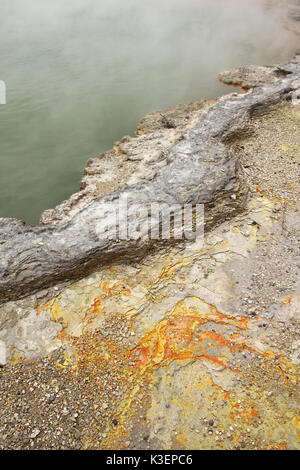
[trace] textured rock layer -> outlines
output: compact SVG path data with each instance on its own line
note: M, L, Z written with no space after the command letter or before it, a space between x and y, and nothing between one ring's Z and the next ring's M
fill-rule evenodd
M95 209L112 192L137 191L136 180L145 177L139 187L153 187L181 156L184 164L169 171L173 193L164 193L181 200L213 198L206 205L210 229L204 238L161 249L137 262L137 245L132 246L131 263L120 263L120 257L109 267L103 267L99 256L99 269L75 282L56 285L21 299L8 301L0 306L0 449L299 449L300 293L299 251L300 245L299 165L300 161L300 106L297 89L299 64L296 59L288 65L276 68L239 69L223 74L225 81L251 81L254 90L242 95L233 94L213 103L186 104L162 113L151 113L140 124L136 138L125 138L110 152L90 162L83 180L83 191L43 216L43 227L29 228L16 221L2 221L7 239L15 239L18 230L21 243L27 236L30 250L17 252L16 266L22 253L24 263L29 263L35 248L31 240L41 243L46 235L52 243L58 234L66 236L73 227L75 240L80 221L83 233L89 233L84 221L91 222ZM238 169L232 189L221 190L221 183L214 193L208 182L211 175L218 175L217 156L222 157L218 164L223 168L232 160ZM180 174L193 176L188 164L194 162L193 168L211 164L211 172L193 188L191 179L179 181ZM163 161L161 171L148 162L147 156L153 162ZM166 158L156 159L156 149L166 154ZM12 270L7 270L8 282L15 279ZM113 176L123 164L117 182Z
M79 278L97 267L123 261L137 261L151 249L159 247L174 240L151 240L148 235L148 219L144 215L136 215L129 221L139 227L140 237L136 240L119 240L113 235L115 221L110 212L105 209L104 204L109 202L117 211L120 197L128 197L128 204L140 204L147 208L154 202L178 206L204 204L206 229L222 222L245 207L247 190L239 164L239 155L232 150L232 143L246 133L249 119L266 111L273 105L295 98L296 91L300 86L300 62L298 56L287 65L268 71L268 84L261 84L244 95L231 94L220 99L215 103L203 103L202 107L196 104L194 111L187 115L187 120L183 122L182 112L185 107L179 107L173 118L164 113L160 117L160 125L151 123L153 128L150 132L140 127L135 138L124 138L114 149L114 157L106 155L90 164L86 171L86 186L83 191L43 218L43 226L32 227L12 219L0 219L0 302L19 298L34 291L61 281ZM111 187L108 181L113 181L113 167L123 168L117 187ZM99 237L98 227L105 228L105 236ZM89 179L89 168L98 168ZM261 68L257 68L257 78L261 73ZM145 125L151 120L148 116L145 121Z

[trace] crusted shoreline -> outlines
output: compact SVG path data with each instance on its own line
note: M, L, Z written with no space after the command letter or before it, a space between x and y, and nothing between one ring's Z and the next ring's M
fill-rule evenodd
M219 80L242 88L243 94L233 93L210 102L186 103L173 109L149 113L140 123L134 137L126 136L109 151L88 162L79 192L55 208L44 213L39 226L31 227L15 219L0 219L0 449L193 450L265 450L300 449L299 385L300 363L300 103L300 59L300 54L285 65L264 67L248 66L220 73ZM119 241L109 238L110 226L101 208L106 201L116 203L122 193L147 206L151 201L205 203L207 229L203 243L198 241L161 243L144 237L146 220L141 220L141 239L137 241ZM299 33L299 0L269 0L270 4L289 5L288 28ZM107 238L101 243L95 235L96 221L108 225Z
M151 250L165 245L166 241L151 240L148 236L148 221L145 217L137 218L136 222L140 227L140 238L136 240L111 240L113 225L109 215L102 207L107 202L117 206L120 196L126 196L128 201L148 206L154 202L183 205L188 203L192 205L205 204L205 222L208 229L242 211L247 201L247 189L239 163L239 155L233 151L232 144L246 133L250 117L264 113L274 105L290 100L299 88L300 70L300 57L296 56L290 63L273 69L258 67L256 74L261 83L245 94L229 94L212 104L195 105L196 111L190 113L188 121L182 121L184 107L179 109L173 120L164 114L164 118L154 124L154 130L147 133L147 127L138 130L136 137L123 139L113 150L114 156L106 155L89 163L84 180L85 189L58 208L45 214L41 226L32 227L13 219L0 219L0 302L18 299L45 287L64 281L81 278L96 268L107 266L116 262L136 262ZM117 187L110 188L110 184L103 184L103 180L113 180L115 167L120 165L126 178L121 178ZM96 229L97 223L106 227L105 237L99 240ZM177 127L176 116L180 122ZM128 180L128 172L132 173Z
M300 149L300 106L295 102L299 85L299 55L290 64L274 68L242 68L222 74L224 81L247 83L250 90L244 94L231 94L211 103L186 104L162 113L150 113L140 125L135 138L127 137L101 158L89 162L83 185L90 196L86 198L79 193L54 210L44 214L43 226L31 228L14 221L20 231L18 241L51 233L62 235L80 219L85 230L83 213L92 216L95 207L112 193L136 189L134 180L127 188L127 178L118 179L120 186L111 188L109 178L113 180L117 166L123 164L124 175L140 178L142 173L146 178L139 187L150 187L160 173L152 148L166 153L162 174L180 155L184 164L176 167L175 175L191 175L186 169L189 162L198 163L205 156L205 164L217 165L212 150L217 148L220 167L231 161L235 162L235 189L224 191L221 184L208 196L213 198L206 205L211 224L203 244L196 240L167 247L151 253L139 261L134 246L130 263L122 263L119 257L107 268L100 262L94 273L72 283L70 279L18 300L12 300L0 305L0 449L299 449L300 293L299 263L300 231L299 179ZM177 181L176 190L187 188L185 195L196 197L199 186L190 188L191 181ZM215 172L211 171L202 187L203 192ZM154 159L149 166L146 158L150 154ZM202 141L207 131L211 139ZM136 168L137 174L125 169Z

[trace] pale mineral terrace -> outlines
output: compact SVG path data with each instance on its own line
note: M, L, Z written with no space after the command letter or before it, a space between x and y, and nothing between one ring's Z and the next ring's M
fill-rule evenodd
M9 361L0 371L0 448L197 449L300 449L299 413L300 317L300 207L299 203L300 127L300 106L297 101L300 73L300 59L298 55L289 64L273 67L244 68L221 74L222 81L241 85L250 90L243 94L233 93L211 103L205 102L182 105L173 110L150 114L141 122L135 138L125 138L110 152L90 162L87 168L82 191L54 210L43 215L41 227L26 227L19 222L2 220L1 287L0 361ZM208 227L203 246L200 240L172 246L161 246L150 252L146 243L139 246L124 242L125 263L117 256L110 259L107 267L100 266L107 246L99 246L91 235L94 209L105 200L126 190L145 202L160 197L167 201L206 202ZM69 262L76 270L82 260L94 259L93 272L87 275L84 268L75 283L70 280ZM72 246L65 245L61 256L61 238Z

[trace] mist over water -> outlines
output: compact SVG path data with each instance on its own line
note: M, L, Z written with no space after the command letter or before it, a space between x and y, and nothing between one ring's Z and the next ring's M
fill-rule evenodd
M296 47L296 40L292 33L283 30L276 12L265 11L262 0L243 2L236 0L153 0L146 2L138 0L0 0L0 79L5 81L7 89L7 105L0 105L0 217L16 217L36 224L42 211L56 205L79 189L79 183L87 159L107 150L124 135L133 133L140 118L148 112L175 105L181 102L213 97L230 92L230 88L218 82L216 76L221 70L248 63L265 64L285 61L291 57Z

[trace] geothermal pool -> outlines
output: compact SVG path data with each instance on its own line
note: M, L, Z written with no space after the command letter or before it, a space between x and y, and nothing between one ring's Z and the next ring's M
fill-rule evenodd
M173 106L181 102L214 97L231 91L215 79L220 70L248 63L264 64L285 61L293 54L295 43L292 33L282 30L277 16L270 12L263 12L261 8L263 1L243 2L235 0L153 0L146 2L139 0L72 0L65 2L58 0L1 0L0 23L0 79L6 83L6 105L0 105L0 217L17 217L29 223L37 223L43 210L53 207L78 189L86 160L112 147L113 143L124 135L133 133L140 118L149 111Z

